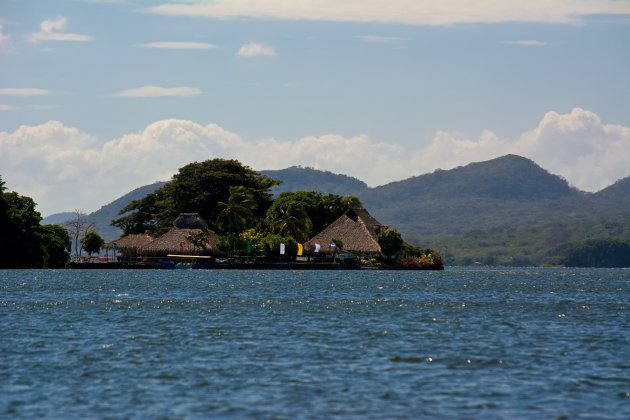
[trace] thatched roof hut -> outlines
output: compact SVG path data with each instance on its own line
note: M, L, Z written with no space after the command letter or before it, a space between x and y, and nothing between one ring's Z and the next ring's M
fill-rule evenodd
M331 246L333 239L340 240L343 244L343 251L364 255L376 254L381 253L381 248L377 240L377 236L381 230L387 227L371 216L367 210L361 208L349 210L338 219L321 232L304 244L305 250L310 253L314 253L318 244L320 253L330 253L335 250Z
M208 229L206 222L196 213L181 213L174 222L174 227L163 235L142 247L140 251L143 256L164 256L168 254L209 255L216 252L216 244L219 236L214 232Z
M198 213L182 213L174 220L174 227L181 229L197 229L204 230L208 228L207 223L201 217Z
M155 238L147 233L143 234L132 234L124 236L116 240L107 243L104 247L106 249L113 249L115 244L120 252L125 256L135 256L139 255L139 250L154 240Z

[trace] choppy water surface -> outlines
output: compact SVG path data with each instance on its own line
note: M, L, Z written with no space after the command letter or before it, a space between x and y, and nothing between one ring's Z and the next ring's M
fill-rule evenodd
M630 418L630 270L562 270L528 269L482 270L448 269L444 272L280 271L120 271L114 270L0 271L0 417L129 418L209 418L224 417L323 418L327 417L380 418Z

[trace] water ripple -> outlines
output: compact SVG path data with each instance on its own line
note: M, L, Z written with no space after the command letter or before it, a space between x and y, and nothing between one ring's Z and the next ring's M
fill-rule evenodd
M110 271L0 271L0 416L15 418L47 417L186 418L231 417L310 418L346 417L357 418L566 418L589 417L619 419L630 417L630 383L628 372L630 278L628 270L453 269L442 272Z

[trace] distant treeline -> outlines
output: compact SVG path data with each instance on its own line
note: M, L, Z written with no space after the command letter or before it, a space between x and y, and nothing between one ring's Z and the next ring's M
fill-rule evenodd
M614 239L600 239L587 241L577 244L570 245L566 250L565 257L559 261L562 265L570 267L630 267L630 242Z

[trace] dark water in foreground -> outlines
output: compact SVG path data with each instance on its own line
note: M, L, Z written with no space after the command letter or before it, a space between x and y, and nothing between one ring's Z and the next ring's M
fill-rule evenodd
M281 271L77 271L0 271L0 417L125 418L214 418L218 417L297 418L630 418L630 270L560 270L526 269L483 270L449 269L443 272Z

